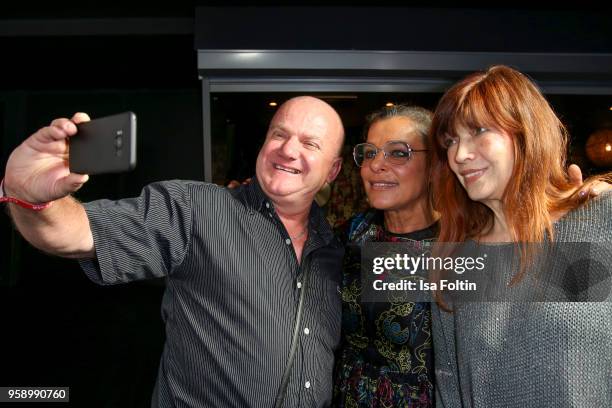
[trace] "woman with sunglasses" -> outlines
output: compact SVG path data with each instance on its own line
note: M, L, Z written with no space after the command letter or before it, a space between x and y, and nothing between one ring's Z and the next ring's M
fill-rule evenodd
M354 147L354 158L360 172L371 210L352 218L345 234L346 251L341 291L343 306L342 338L337 355L334 390L334 405L338 407L384 407L401 406L420 408L431 407L433 403L433 366L430 304L390 300L386 302L366 302L361 299L360 249L367 242L415 242L432 241L437 233L436 217L430 202L428 170L429 162L427 138L432 116L431 111L418 107L397 105L380 109L368 116L365 127L366 141Z
M436 210L440 212L439 242L463 242L475 248L515 251L514 264L487 273L498 286L506 288L504 302L455 302L443 292L433 309L436 362L436 405L442 407L612 407L612 314L610 284L612 229L612 195L609 191L592 200L582 195L569 180L564 166L567 149L567 135L564 127L534 83L521 73L505 66L495 66L486 71L472 74L446 92L438 104L432 125L432 169ZM567 268L556 268L563 260L551 257L541 264L542 254L525 243L544 243L558 244L564 258L580 260ZM538 302L542 279L558 273L563 274L548 283L563 285L564 292L555 292L556 286L542 287L556 294L554 301ZM586 188L597 181L586 180Z

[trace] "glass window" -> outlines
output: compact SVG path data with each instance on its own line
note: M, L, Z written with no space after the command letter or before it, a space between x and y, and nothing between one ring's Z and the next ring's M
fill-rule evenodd
M225 185L231 180L243 180L254 175L257 153L265 137L268 125L277 108L287 99L304 93L232 93L211 93L212 143L212 168L213 182ZM358 170L352 160L351 150L353 145L363 140L363 125L367 114L389 103L404 103L418 105L433 110L442 93L312 93L316 96L328 102L339 112L345 125L346 135L343 170L331 187L331 191L323 192L319 198L326 205L330 222L336 226L356 212L367 206L361 186ZM612 166L594 162L588 158L586 150L587 139L597 130L612 129L612 97L605 95L556 95L546 95L553 108L567 127L570 134L569 163L579 164L585 176L611 170ZM605 150L605 145L598 147ZM612 151L607 153L612 157Z

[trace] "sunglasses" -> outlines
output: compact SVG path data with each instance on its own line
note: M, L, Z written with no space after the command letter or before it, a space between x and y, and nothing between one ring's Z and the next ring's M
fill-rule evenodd
M367 165L370 161L374 160L378 153L382 151L386 160L393 165L402 165L406 163L411 159L414 152L424 152L428 149L413 149L407 143L400 141L389 141L383 145L381 149L370 143L361 143L356 145L353 150L353 156L356 164L360 167Z

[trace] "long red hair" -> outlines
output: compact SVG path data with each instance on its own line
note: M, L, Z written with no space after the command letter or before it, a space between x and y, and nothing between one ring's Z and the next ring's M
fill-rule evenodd
M439 242L461 242L471 238L477 238L493 226L493 212L483 204L471 200L449 166L446 147L442 144L447 135L454 135L458 127L472 128L487 127L502 130L511 135L513 140L515 163L513 173L502 197L506 220L513 241L517 243L542 242L546 234L552 241L555 216L576 208L586 200L578 195L577 187L570 183L566 169L566 161L568 137L566 129L535 84L523 74L506 66L493 66L486 71L471 74L448 90L441 99L435 111L430 134L433 153L431 168L435 209L441 214ZM521 251L521 265L528 259L523 245ZM607 177L587 179L586 185ZM515 279L520 279L521 272Z

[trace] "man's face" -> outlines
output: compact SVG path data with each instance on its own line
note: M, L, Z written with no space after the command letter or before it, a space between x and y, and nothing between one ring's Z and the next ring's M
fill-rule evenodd
M258 155L256 169L258 179L263 190L273 201L306 200L311 201L324 183L333 181L340 169L341 160L337 155L341 144L342 130L340 121L333 109L318 99L307 97L293 99L282 105L272 120L264 143Z

